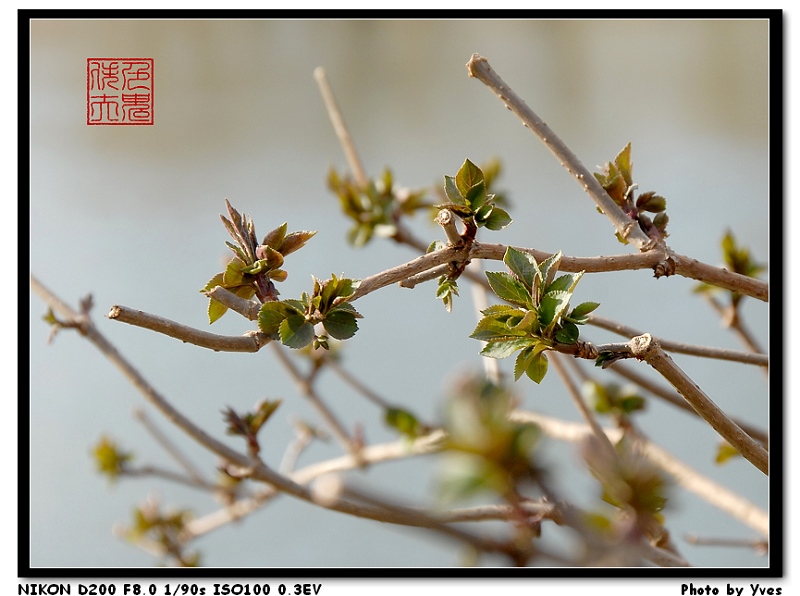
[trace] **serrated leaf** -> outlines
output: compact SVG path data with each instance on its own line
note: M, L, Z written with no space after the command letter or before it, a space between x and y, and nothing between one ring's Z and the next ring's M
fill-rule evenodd
M297 349L303 348L312 342L314 337L314 328L312 324L306 320L304 316L300 315L290 315L283 320L279 327L279 332L282 343L290 348Z
M279 329L282 322L289 316L302 316L302 310L297 308L292 304L288 304L289 301L271 301L263 304L259 311L258 321L259 329L264 333L270 336L274 336L279 333Z
M244 277L242 270L246 265L242 260L235 256L228 264L224 273L223 274L223 287L229 288L242 285Z
M207 311L208 316L209 320L209 324L213 324L214 322L218 320L228 311L228 307L221 303L213 299L210 299Z
M561 251L558 251L543 261L539 265L539 269L541 276L542 288L547 288L553 281L560 265L562 257Z
M205 293L210 291L214 289L215 287L224 285L223 284L224 273L220 272L211 278L206 284L200 291L201 293Z
M505 272L490 272L486 272L487 279L492 289L498 297L513 303L530 308L532 306L531 297L531 293L525 285Z
M323 326L328 334L335 339L344 340L351 338L358 330L358 326L356 321L356 317L353 313L340 309L329 312L323 321Z
M482 170L467 158L457 173L455 181L456 185L462 196L466 197L471 189L477 185L484 182L484 176Z
M503 340L499 341L489 341L480 353L484 356L499 359L505 358L511 355L518 350L531 346L536 340L532 338L523 337Z
M524 312L518 308L513 306L502 304L496 304L498 305L493 305L486 308L481 311L482 314L487 316L504 315L511 315L516 314L524 317Z
M456 184L455 177L445 176L445 193L449 201L455 205L466 207L467 203L465 198L459 190Z
M470 337L482 341L494 341L520 337L524 337L525 333L521 331L517 331L508 328L506 324L503 322L491 317L483 317L478 323Z
M495 206L488 218L484 223L484 225L487 229L495 231L501 230L511 224L513 220L507 212L501 208Z
M287 222L284 223L267 233L264 237L261 244L269 246L275 250L279 249L286 235L287 227Z
M615 159L615 163L627 186L631 186L633 184L632 177L631 146L630 141L619 153Z
M542 352L548 348L545 344L539 343L524 349L517 357L514 368L515 382L525 373L536 383L539 384L546 374L548 366L548 361Z
M290 233L284 238L278 250L284 257L302 248L312 237L316 235L317 231L300 230Z
M545 294L542 298L538 311L538 318L541 325L547 330L552 329L567 308L571 297L571 293L563 291L556 291Z
M528 288L532 288L534 278L538 272L538 264L533 256L526 252L521 251L509 246L503 258L503 262L516 277Z
M584 273L585 272L579 272L577 273L570 273L561 275L546 287L544 294L561 291L572 292Z

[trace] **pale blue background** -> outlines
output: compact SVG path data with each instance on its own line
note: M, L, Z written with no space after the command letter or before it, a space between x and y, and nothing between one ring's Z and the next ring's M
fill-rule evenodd
M70 304L91 291L98 326L159 390L196 422L226 441L219 411L229 405L243 411L261 398L285 399L268 429L264 458L276 466L290 436L287 421L294 415L317 420L268 351L257 355L217 354L102 318L112 304L123 304L206 329L206 300L196 291L220 268L226 236L218 218L225 197L253 218L260 234L287 220L290 228L320 230L307 248L286 260L290 277L279 289L288 298L310 288L310 275L363 277L415 257L412 250L377 240L360 252L345 245L347 223L324 183L329 166L347 167L311 74L317 65L326 67L367 170L376 175L388 164L401 184L413 187L439 183L468 157L477 163L498 155L506 167L499 184L511 196L514 225L484 239L583 256L627 252L577 184L481 83L468 78L464 64L474 51L486 56L509 84L553 127L590 168L611 158L629 141L633 142L634 175L641 187L667 196L672 248L710 263L720 262L719 241L727 227L762 261L768 261L767 22L463 21L83 21L34 22L31 31L31 271ZM150 566L155 559L111 536L112 525L130 522L132 507L154 492L168 505L189 506L200 516L218 505L195 491L147 480L130 480L111 487L94 471L88 450L104 432L137 453L137 462L174 466L130 415L144 401L96 350L75 334L63 333L48 348L41 300L31 297L31 564L57 567ZM345 350L345 365L388 398L435 421L452 376L480 367L477 342L468 338L476 319L466 290L448 316L427 284L412 291L392 287L358 301L363 327ZM423 532L347 518L283 497L242 524L221 530L198 541L206 566L441 566L459 564L459 550ZM687 297L694 283L681 278L655 281L646 271L584 277L577 298L602 302L598 313L666 338L739 349L704 302ZM96 56L147 56L155 59L155 125L151 127L94 127L85 125L85 58ZM706 426L655 401L641 423L645 432L681 459L766 508L767 482L761 474L740 460L718 468L711 463L717 438ZM764 566L768 560L741 549L694 548L681 541L684 534L749 537L755 533L679 489L668 524L684 554L696 565ZM766 427L767 394L759 369L677 355L676 360L726 411ZM426 504L434 484L436 466L419 460L378 466L355 481L416 504ZM363 423L369 443L389 440L378 410L326 373L320 389L349 427ZM579 504L593 503L598 487L573 467L575 448L548 442L541 455L563 472L556 485ZM523 407L574 420L579 417L553 373L538 387L520 381ZM766 344L767 306L746 299L745 318ZM218 463L175 432L173 438L209 471ZM339 453L334 445L317 445L302 456L301 466ZM212 330L239 335L251 326L230 314ZM415 231L427 240L439 238L439 231L418 217ZM585 337L600 342L616 337L588 327ZM240 391L229 391L230 378L239 379ZM145 406L162 429L169 426Z

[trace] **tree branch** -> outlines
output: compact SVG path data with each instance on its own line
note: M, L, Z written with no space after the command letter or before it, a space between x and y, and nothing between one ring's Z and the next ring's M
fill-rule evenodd
M670 382L703 419L750 462L766 475L769 474L768 452L747 434L734 422L685 374L663 350L656 339L647 334L630 339L631 349L637 359L644 360Z
M540 117L514 92L490 66L487 59L474 53L467 64L468 76L476 78L483 83L500 98L507 107L537 136L584 189L613 224L618 234L632 243L642 252L654 248L657 243L643 232L636 221L632 220L611 198L588 169L583 165L577 157Z
M119 321L161 333L188 343L216 351L235 352L257 352L265 345L271 341L269 337L262 333L254 331L248 332L242 336L223 336L202 331L175 322L168 319L123 306L113 305L106 317L110 319Z

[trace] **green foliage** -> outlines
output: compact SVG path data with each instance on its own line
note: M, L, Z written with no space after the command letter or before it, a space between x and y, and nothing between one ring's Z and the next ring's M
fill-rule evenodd
M610 414L624 418L636 411L644 410L646 400L631 387L622 387L613 383L602 384L588 380L583 386L583 393L594 405L595 411L601 414Z
M347 235L348 242L357 247L365 246L375 235L386 237L394 237L398 232L397 222L404 215L410 215L421 209L428 209L432 205L425 200L425 191L413 191L395 186L392 174L389 169L385 169L381 177L369 181L365 189L349 177L340 175L331 168L327 181L329 189L337 195L344 214L353 221L353 225Z
M726 268L733 272L750 277L756 278L767 269L766 265L757 262L751 257L749 249L738 244L732 232L728 229L721 242L721 247ZM696 285L695 291L701 293L710 293L727 291L715 286L704 283ZM734 308L737 307L743 296L737 292L728 291L731 297L731 303Z
M508 226L512 221L508 213L503 209L497 206L495 195L488 192L486 179L482 170L467 158L461 167L455 177L445 176L444 191L449 202L436 206L441 209L447 209L462 219L469 229L471 223L478 228L483 227L492 230L500 230Z
M666 213L666 199L652 191L641 193L637 199L634 193L638 185L633 182L632 173L631 146L629 142L619 153L613 162L607 162L602 172L594 174L599 183L614 201L630 218L638 221L640 227L649 237L658 239L667 237L666 227L669 219ZM617 233L617 237L622 243L628 244L626 240ZM651 220L644 212L654 213L655 217Z
M487 343L480 354L494 358L504 358L519 350L514 369L515 381L524 374L537 383L541 382L549 368L545 351L554 347L556 343L571 344L577 342L579 335L577 325L587 323L589 313L600 305L593 302L583 303L570 310L570 301L575 288L584 273L569 273L556 277L561 257L560 251L539 264L529 253L508 246L503 260L510 272L485 272L493 293L510 304L492 306L482 311L483 316L470 337Z
M133 459L132 453L123 452L114 441L104 435L92 449L92 454L99 472L107 476L113 482L117 480L120 474L124 473L126 464Z
M278 292L272 281L284 281L287 277L286 271L281 268L287 255L303 247L309 239L315 235L316 231L298 231L287 234L286 222L269 232L260 244L256 240L254 222L245 214L241 214L226 201L226 205L230 219L220 216L225 227L236 243L225 242L235 255L228 264L225 270L211 278L199 292L206 293L218 286L225 288L241 298L249 300L255 296L262 302L277 300ZM225 314L229 308L212 298L209 303L208 312L209 322L213 323Z
M165 554L173 558L180 567L197 567L200 563L199 553L188 553L184 552L182 535L188 522L194 517L188 510L178 510L167 513L161 512L156 501L150 501L144 505L134 509L132 526L125 531L125 537L132 542L138 542L145 539L162 547Z
M616 457L600 446L589 443L584 450L584 457L591 473L598 479L602 488L602 500L620 509L634 512L641 518L660 519L660 513L666 505L668 485L660 469L647 458L635 442L624 437L615 445Z
M428 428L418 420L416 416L409 411L405 409L397 407L390 407L385 410L384 419L388 426L395 429L403 435L413 439L429 432Z
M328 348L328 336L338 340L350 339L358 330L357 319L362 317L347 301L353 294L358 284L351 279L332 275L330 280L320 281L315 278L312 294L303 293L300 300L289 300L265 302L259 312L258 323L261 331L291 348L300 349L312 344L316 347ZM321 323L327 334L316 336L315 325Z
M727 463L730 459L734 458L741 457L741 453L727 442L723 442L719 445L715 459L715 464L722 464Z
M515 399L507 390L482 379L472 378L465 381L447 402L444 425L447 436L443 447L448 456L441 486L441 496L446 500L462 499L482 491L492 491L503 497L515 494L520 483L535 479L538 471L532 462L532 454L542 432L535 425L512 422L509 417L515 405Z

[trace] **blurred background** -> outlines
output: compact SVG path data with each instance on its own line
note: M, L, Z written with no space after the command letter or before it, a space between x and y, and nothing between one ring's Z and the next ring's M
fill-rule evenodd
M357 250L344 241L350 226L324 182L329 168L348 169L312 76L315 67L325 67L365 167L375 177L388 165L399 184L413 188L439 185L468 158L480 164L496 156L504 166L496 188L507 193L514 224L501 232L483 232L479 239L583 256L629 253L578 185L534 136L477 80L469 78L464 65L474 51L486 57L502 77L562 138L591 170L611 159L630 141L639 190L654 190L666 197L671 247L713 265L721 262L720 240L729 228L762 264L769 262L768 29L766 21L471 20L444 21L116 20L40 20L31 22L30 272L72 306L90 292L95 299L94 319L99 328L160 392L194 421L238 449L242 443L224 435L221 409L244 411L263 398L285 400L267 427L262 456L276 466L292 433L289 419L318 420L269 350L256 354L219 354L103 318L112 304L124 305L207 330L206 298L197 292L225 263L224 198L254 219L259 236L287 220L290 230L319 230L307 247L287 258L288 279L278 287L286 299L311 289L310 275L364 277L416 257L414 250L378 238ZM75 333L61 332L49 346L44 302L30 297L30 561L33 567L151 567L157 560L113 535L112 527L131 524L133 508L155 494L165 507L188 507L199 517L220 507L204 493L147 478L110 483L95 471L90 451L103 434L135 453L137 464L175 465L131 414L140 407L199 465L210 471L218 462L161 419L95 348ZM468 290L447 314L428 283L412 290L390 287L358 301L361 331L343 346L343 365L393 403L403 404L428 421L438 421L452 379L481 370L478 342L467 338L477 321ZM207 535L196 543L204 565L215 567L414 567L458 565L463 552L421 531L350 518L282 497L250 518ZM657 280L645 271L584 276L575 299L601 302L597 314L671 340L741 349L704 300L690 294L696 283L679 277ZM640 418L643 432L678 458L762 507L768 504L768 484L764 476L743 460L714 465L718 437L704 424L654 399ZM86 126L86 58L107 56L154 58L154 126ZM671 494L667 525L683 554L696 566L766 567L769 558L748 550L691 546L683 538L688 534L732 538L756 537L753 531L677 487ZM676 355L675 360L725 411L766 428L769 402L763 372L756 367ZM347 476L359 485L419 507L435 503L437 461L413 458ZM319 390L350 429L362 424L368 444L396 439L377 409L326 372ZM600 487L582 470L576 446L548 441L538 454L556 472L556 487L581 506L597 502ZM580 417L553 372L538 387L524 378L514 386L525 408L576 422ZM741 312L762 343L767 346L768 306L746 298ZM300 458L300 467L341 453L335 443L316 443ZM240 335L253 325L230 313L209 330ZM442 237L439 228L419 214L412 229L426 243ZM619 341L619 337L588 326L581 334L593 341Z

